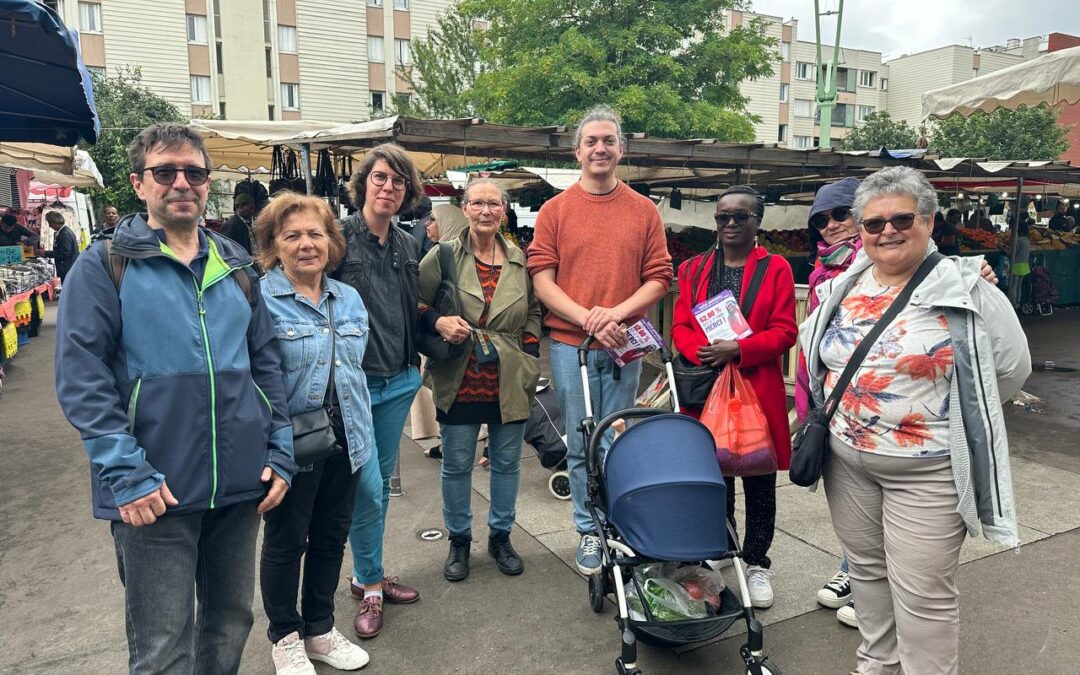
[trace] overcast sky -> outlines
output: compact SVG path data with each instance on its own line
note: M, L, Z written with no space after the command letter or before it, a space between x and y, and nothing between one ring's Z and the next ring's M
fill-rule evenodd
M1080 35L1080 0L845 0L841 46L881 52L886 59L952 44L968 45L986 47L1004 43L1010 38L1044 36L1051 32ZM814 0L752 0L754 11L763 14L799 19L798 40L814 42ZM835 16L822 20L822 41L834 39ZM838 0L820 0L821 10L837 8Z

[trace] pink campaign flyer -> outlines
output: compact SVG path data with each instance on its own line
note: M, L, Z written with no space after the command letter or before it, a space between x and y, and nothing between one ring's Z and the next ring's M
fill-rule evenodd
M716 340L735 340L748 337L752 332L733 295L730 291L725 290L719 294L700 303L692 308L692 312L705 333L710 343Z

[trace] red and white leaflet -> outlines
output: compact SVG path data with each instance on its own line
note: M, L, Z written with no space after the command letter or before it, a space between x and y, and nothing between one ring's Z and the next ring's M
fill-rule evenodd
M730 291L726 290L713 297L705 300L692 308L693 314L706 335L710 343L716 340L736 340L748 337L753 333L748 323L741 313L738 303Z
M626 328L627 344L621 347L606 350L613 358L617 366L622 367L641 358L649 353L660 349L662 342L662 338L647 318L643 318Z

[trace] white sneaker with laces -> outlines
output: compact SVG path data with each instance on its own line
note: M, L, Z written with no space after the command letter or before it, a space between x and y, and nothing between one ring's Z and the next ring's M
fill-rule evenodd
M351 671L363 668L369 661L369 655L364 649L352 643L334 627L329 633L304 640L308 657L312 660L326 663L339 670Z
M818 603L827 608L836 609L844 607L851 599L851 587L848 572L838 571L822 588L817 591L816 598Z
M836 615L837 620L841 623L852 628L858 629L859 625L857 616L853 602L850 602L837 610Z
M747 568L747 583L752 606L755 608L763 609L771 607L774 601L774 595L771 584L772 571L756 565L749 565Z
M277 675L316 675L316 671L306 652L304 643L300 638L298 632L294 631L274 644L272 648L272 658Z

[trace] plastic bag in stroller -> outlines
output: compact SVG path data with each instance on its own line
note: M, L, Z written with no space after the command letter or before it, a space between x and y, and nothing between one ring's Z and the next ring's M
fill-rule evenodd
M580 429L585 441L588 497L586 504L601 543L602 570L589 578L590 607L602 612L609 596L619 609L616 619L622 634L622 651L615 668L622 675L642 673L637 664L637 640L666 648L714 640L740 619L747 625L747 642L739 649L748 674L778 675L780 671L763 656L763 627L754 615L735 537L726 520L726 487L716 455L716 447L711 431L692 417L653 408L633 408L615 412L598 422L594 421L586 370L590 338L578 347L584 387L585 416ZM713 571L707 562L732 558L738 595L731 589L715 583L716 597L709 603L699 581L696 586L687 580L708 578ZM604 457L600 457L603 434L621 419L630 424L615 440ZM664 348L662 358L669 383L674 381L670 352ZM672 405L678 410L678 393L671 387Z

